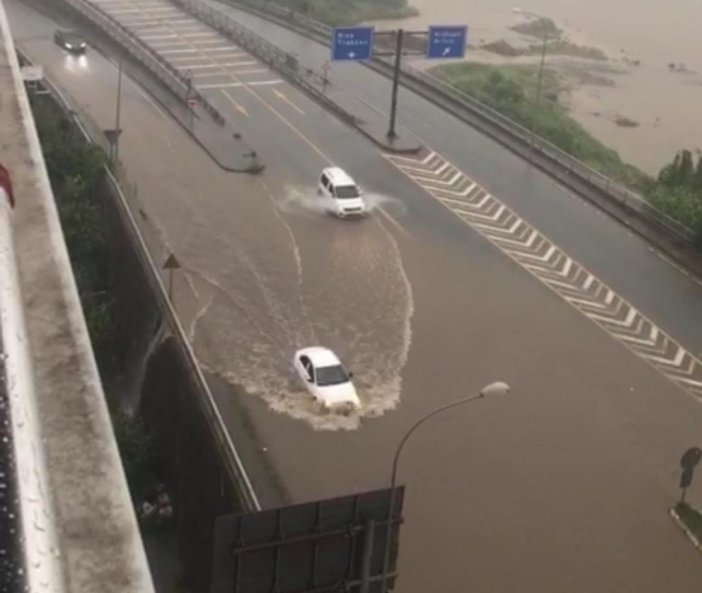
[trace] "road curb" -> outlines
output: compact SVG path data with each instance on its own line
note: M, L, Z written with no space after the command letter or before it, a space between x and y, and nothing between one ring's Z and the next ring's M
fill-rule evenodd
M354 122L353 127L377 146L383 150L390 153L402 155L403 154L412 155L417 154L422 150L423 146L422 144L414 144L404 147L399 147L392 144L385 140L380 139L376 135L365 129L360 125Z
M284 77L295 87L311 99L370 140L384 151L397 154L416 154L423 148L421 143L404 140L404 136L398 137L396 142L391 142L383 135L375 133L370 129L371 125L365 122L356 112L341 101L330 97L307 80L300 73L300 66L295 55L286 51L247 27L241 24L220 9L199 0L173 0L182 10L209 26ZM307 67L308 73L313 71Z
M164 110L195 143L224 171L239 174L259 174L265 166L261 162L258 170L249 164L238 166L224 162L207 143L191 130L187 122L188 114L177 113L177 107L170 99L177 99L176 95L125 49L120 43L109 37L105 37L101 28L72 6L64 2L51 7L29 0L23 0L34 10L54 20L60 19L68 20L75 25L79 25L93 49L109 61L117 56L130 66L124 73ZM21 52L24 58L31 62L29 47L25 47ZM46 81L51 87L57 87L47 76ZM224 135L225 131L218 126L213 127ZM244 152L252 147L247 143L243 148ZM222 126L226 129L228 121Z
M680 517L674 507L669 508L669 514L673 520L683 532L695 548L702 554L702 544L700 541L685 524Z

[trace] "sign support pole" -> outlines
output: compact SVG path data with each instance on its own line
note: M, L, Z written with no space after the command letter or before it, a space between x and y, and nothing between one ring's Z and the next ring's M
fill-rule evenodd
M401 69L401 63L404 29L398 29L396 36L396 51L394 69L392 88L390 120L389 129L386 136L391 140L395 139L397 137L396 130L396 122L397 100L400 73Z

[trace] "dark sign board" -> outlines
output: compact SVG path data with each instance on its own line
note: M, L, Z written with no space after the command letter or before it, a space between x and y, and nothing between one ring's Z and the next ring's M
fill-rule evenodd
M389 521L391 490L387 489L252 513L219 517L215 526L211 593L381 593L384 553L388 535L392 536L390 560L388 566L388 583L392 585L395 575L404 488L396 487L393 520Z

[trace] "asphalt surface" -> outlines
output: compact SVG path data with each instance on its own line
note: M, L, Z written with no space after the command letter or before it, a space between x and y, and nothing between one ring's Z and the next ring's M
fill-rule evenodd
M563 249L652 318L694 353L702 353L702 303L700 283L652 251L649 244L539 171L535 171L506 149L405 88L401 88L398 97L398 122L410 130L434 150L455 164L544 233ZM328 62L330 80L362 98L367 104L384 113L389 111L391 81L361 65L346 63L329 63L329 48L289 30L216 0L207 3L218 8L255 32L264 36L283 49L296 52L301 64L318 69Z
M224 173L132 84L124 85L122 159L137 187L144 231L158 261L173 250L185 267L174 294L203 365L247 393L219 392L219 404L231 426L238 425L244 408L263 454L294 502L387 485L394 447L412 421L438 405L475 392L498 378L512 384L513 396L479 402L434 421L408 443L400 465L400 478L408 487L400 566L400 591L581 591L622 592L698 591L702 585L700 557L668 517L666 508L677 499L678 456L698 439L702 412L698 402L640 360L521 269L379 155L377 150L284 82L273 85L241 86L213 94L265 159L268 168L260 179ZM690 310L699 304L699 287L648 252L644 244L540 176L515 166L509 154L454 122L449 135L443 115L426 111L408 122L420 133L436 128L431 147L448 153L456 142L452 159L573 255L627 295L665 304L656 320L692 346L700 317ZM113 119L115 68L92 49L81 61L66 55L51 42L52 24L10 3L9 10L18 41L103 129ZM356 373L365 407L362 418L321 416L292 384L288 366L294 349L314 341L331 346ZM321 168L330 161L346 167L383 208L357 224L335 221L322 214L313 188ZM624 252L628 258L617 274L616 261ZM627 281L638 280L638 289L626 292ZM691 500L701 503L699 487Z

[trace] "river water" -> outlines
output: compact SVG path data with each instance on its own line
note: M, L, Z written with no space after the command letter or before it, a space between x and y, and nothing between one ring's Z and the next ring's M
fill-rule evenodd
M702 3L698 0L619 0L615 2L603 0L531 0L520 8L551 18L572 42L601 48L609 57L609 66L617 70L609 75L614 83L609 86L569 82L572 91L563 100L570 105L573 115L597 137L620 152L625 159L653 173L670 160L675 151L684 147L692 149L702 147L702 112L699 108L702 92L702 45L699 31L702 20ZM422 29L431 24L468 24L471 45L504 38L512 42L518 37L508 29L526 18L514 12L515 0L412 0L412 4L420 10L420 16L405 21L377 23L378 28L402 26L408 29ZM617 116L624 116L638 122L638 127L624 129L613 123ZM467 58L481 61L495 58L475 50ZM684 71L671 72L667 66L671 63L686 65ZM637 68L624 63L625 59L641 61ZM522 43L534 42L522 37ZM549 56L551 64L557 60Z

